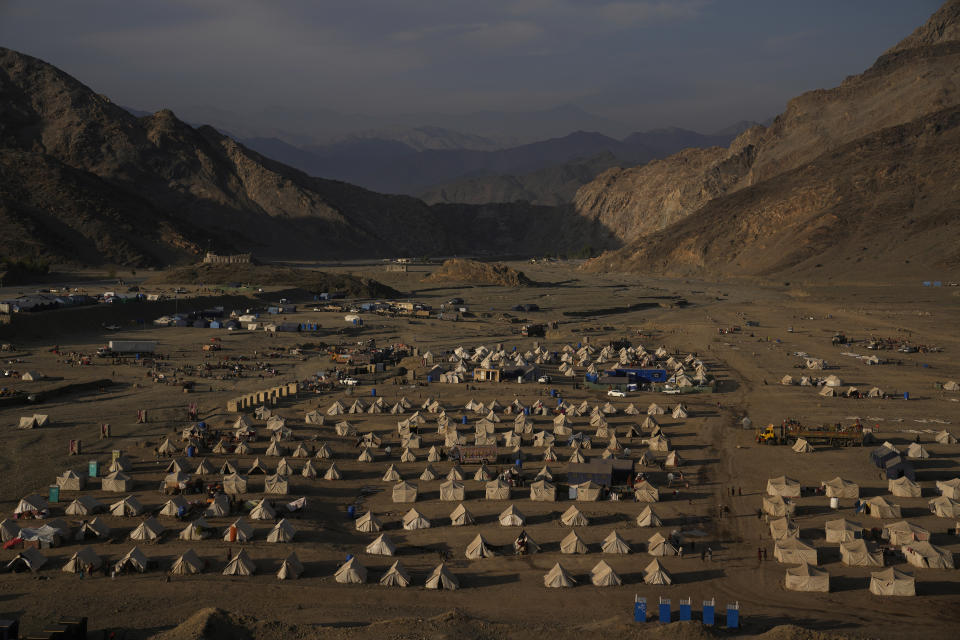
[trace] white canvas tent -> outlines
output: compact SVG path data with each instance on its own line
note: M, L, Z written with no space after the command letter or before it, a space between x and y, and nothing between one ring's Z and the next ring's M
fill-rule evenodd
M450 572L445 563L441 563L433 571L427 579L424 586L428 589L439 590L455 590L460 588L459 582L455 576Z
M544 577L544 586L548 588L561 588L572 587L576 585L576 581L558 561Z
M849 566L873 566L882 567L884 563L882 553L878 551L871 551L863 539L858 538L840 543L841 560L844 565Z
M915 596L915 579L912 575L892 567L880 571L871 573L871 577L869 589L874 595L885 596Z
M785 576L785 586L786 590L813 592L821 592L826 593L830 591L830 577L827 571L818 567L804 563L797 567L787 568Z

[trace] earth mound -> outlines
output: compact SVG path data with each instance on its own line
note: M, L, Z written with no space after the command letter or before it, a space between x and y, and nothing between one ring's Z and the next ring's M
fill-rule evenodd
M428 282L446 282L490 285L512 287L531 286L536 284L523 273L501 263L486 263L473 260L456 258L446 260L438 270L423 279Z
M372 298L379 297L396 297L399 292L375 280L344 274L335 274L326 272L271 265L247 264L196 264L169 269L149 280L150 284L202 284L206 285L247 284L253 286L288 286L316 293L326 292L335 293L342 293L350 297Z

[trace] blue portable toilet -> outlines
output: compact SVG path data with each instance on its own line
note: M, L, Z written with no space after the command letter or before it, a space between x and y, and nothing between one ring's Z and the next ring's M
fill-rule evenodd
M709 626L714 625L715 619L715 600L703 600L703 610L702 614L703 624Z
M59 503L60 489L58 485L51 485L48 489L48 502L52 504L53 503Z
M679 607L679 621L690 621L692 613L691 610L691 598L681 599Z
M904 398L904 400L909 400L909 392L904 392L903 396Z
M726 618L726 625L728 629L735 629L739 628L739 602L727 605Z
M98 475L99 464L97 460L92 460L88 462L88 476L92 478L97 477Z
M666 599L661 597L659 602L658 615L658 619L661 624L665 624L670 623L672 618L671 609L671 599Z
M351 519L355 517L356 509L354 505L349 505L347 511L348 515Z
M462 418L462 424L466 425L468 422L468 417L465 415L463 415Z
M524 407L524 415L530 416L530 407Z
M378 394L376 394L376 389L374 388L372 388L371 391L371 396L374 397Z
M635 596L634 619L635 622L646 622L647 616L647 607L646 598L644 597Z
M187 457L191 458L196 456L197 450L195 446L191 445L187 447L186 452Z

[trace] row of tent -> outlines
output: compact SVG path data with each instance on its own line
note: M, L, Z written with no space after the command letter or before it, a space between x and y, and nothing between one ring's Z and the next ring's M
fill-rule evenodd
M916 592L914 576L898 569L891 567L880 571L871 573L869 587L870 592L879 596L915 596ZM812 592L830 592L830 577L827 571L819 567L806 563L802 563L796 567L787 569L785 577L785 586L787 590Z

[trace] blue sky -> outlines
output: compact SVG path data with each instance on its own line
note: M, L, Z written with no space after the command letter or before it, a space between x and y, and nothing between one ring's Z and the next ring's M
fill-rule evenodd
M834 85L869 66L877 56L922 24L941 3L927 0L808 0L801 2L742 0L531 0L277 1L225 0L144 2L137 0L6 0L0 4L0 44L54 63L120 104L150 110L200 105L243 113L280 105L303 110L326 109L361 115L463 113L478 110L537 110L571 103L639 129L673 125L708 131L742 119L762 119L780 112L788 99L804 91Z

